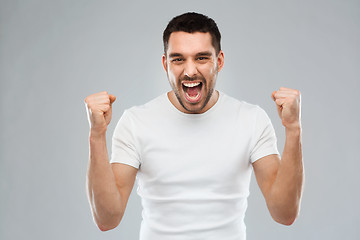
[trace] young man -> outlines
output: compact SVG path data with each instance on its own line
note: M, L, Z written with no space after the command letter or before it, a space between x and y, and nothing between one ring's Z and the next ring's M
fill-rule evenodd
M206 16L195 13L186 13L171 20L164 32L164 54L162 60L172 91L162 95L144 105L126 110L117 124L112 141L112 154L110 163L107 155L105 133L111 118L112 105L116 97L103 92L90 95L85 100L87 106L90 125L90 158L87 178L88 196L95 222L103 232L115 228L121 222L136 176L139 180L137 192L142 199L143 217L140 234L140 240L213 239L246 239L246 234L244 221L251 174L253 168L259 186L265 198L267 206L274 220L282 224L289 225L293 223L299 212L303 181L303 170L301 144L300 94L297 90L282 88L272 93L278 112L286 131L286 141L281 161L276 146L276 137L270 119L260 107L236 100L215 89L216 79L224 64L224 56L220 46L220 33L214 21Z

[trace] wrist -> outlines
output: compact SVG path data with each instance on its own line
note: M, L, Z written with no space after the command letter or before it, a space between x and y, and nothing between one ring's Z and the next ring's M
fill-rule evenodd
M302 130L301 125L296 125L298 126L286 127L285 128L285 132L287 136L301 136L302 132Z
M90 133L89 135L90 139L96 140L101 139L105 139L106 137L106 129L98 130L100 129L92 129L91 128Z

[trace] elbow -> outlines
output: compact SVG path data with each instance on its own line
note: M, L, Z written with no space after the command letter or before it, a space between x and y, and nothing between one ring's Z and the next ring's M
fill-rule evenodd
M278 223L286 226L290 226L295 222L296 218L297 217L291 217L287 218L278 219L272 218Z
M296 203L297 204L284 204L270 205L269 210L270 210L270 214L274 221L278 223L286 226L290 226L295 222L298 217L300 213L300 204Z
M106 225L104 224L96 223L100 231L105 232L113 229L117 227L120 223L120 221L119 221L117 222L116 222L112 224L106 224Z
M113 219L108 219L105 221L101 221L98 219L94 219L96 224L100 231L105 232L111 230L115 228L120 224L122 217L123 216L120 216L116 217L111 218Z
M103 232L105 232L113 229L117 227L117 225L111 226L106 226L98 224L97 225L100 231L101 230Z
M289 213L289 212L285 214L276 216L272 216L273 220L280 224L287 226L291 226L294 223L298 216L299 212L297 211L293 211L293 213Z

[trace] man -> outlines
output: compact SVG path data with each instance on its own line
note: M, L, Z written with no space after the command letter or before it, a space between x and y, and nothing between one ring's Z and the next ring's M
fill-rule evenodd
M298 215L302 193L303 175L301 140L300 105L300 94L297 90L282 88L272 93L278 112L286 131L286 141L281 161L277 150L275 134L270 119L260 107L236 100L215 89L216 79L224 64L224 55L220 46L220 33L214 21L206 16L195 13L186 13L171 20L164 32L164 53L162 60L172 90L143 105L126 110L116 126L112 141L112 156L109 164L105 135L107 127L111 120L112 108L115 96L102 92L90 95L85 100L87 106L90 125L90 158L87 178L88 196L95 222L102 231L114 229L121 222L136 176L138 179L138 193L142 199L143 210L140 236L141 240L212 239L245 239L246 235L244 222L251 172L253 168L260 188L265 198L267 206L273 219L282 224L291 225Z

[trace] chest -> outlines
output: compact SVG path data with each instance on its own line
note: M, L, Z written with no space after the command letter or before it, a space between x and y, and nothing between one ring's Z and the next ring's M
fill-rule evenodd
M222 192L226 191L233 192L238 190L244 179L249 177L250 164L249 159L249 148L251 137L250 131L242 124L238 122L224 120L220 125L219 121L213 122L199 121L189 122L185 124L164 121L158 128L147 129L140 142L142 151L141 156L142 163L140 169L140 174L143 184L148 185L147 189L151 189L166 194L176 194L182 191L200 193L202 188L214 192Z

